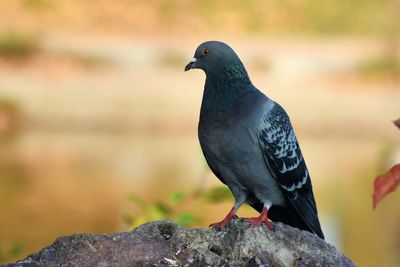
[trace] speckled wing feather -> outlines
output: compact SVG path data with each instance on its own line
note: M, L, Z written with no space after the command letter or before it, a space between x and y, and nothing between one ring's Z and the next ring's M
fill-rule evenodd
M263 152L264 158L273 176L284 192L290 203L308 228L322 238L324 238L318 218L316 206L312 190L311 180L296 137L289 118L285 111L279 104L275 103L272 109L266 114L263 119L261 132L259 136L260 145Z

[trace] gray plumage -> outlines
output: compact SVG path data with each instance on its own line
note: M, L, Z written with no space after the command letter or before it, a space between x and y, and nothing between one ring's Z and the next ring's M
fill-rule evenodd
M234 214L243 203L247 203L260 212L265 208L268 213L268 217L273 221L280 221L295 227L312 232L324 238L319 222L309 174L295 134L288 116L282 107L259 91L252 83L242 63L234 51L227 45L221 42L212 41L201 44L196 50L194 59L186 66L185 70L196 68L204 70L206 75L198 132L201 147L208 164L213 172L233 193L236 202L232 210Z

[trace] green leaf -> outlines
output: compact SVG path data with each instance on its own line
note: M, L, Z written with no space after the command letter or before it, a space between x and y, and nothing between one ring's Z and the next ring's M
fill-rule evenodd
M135 219L131 214L124 214L123 217L124 222L130 226L134 223Z
M171 208L166 205L166 204L159 202L158 202L154 204L157 209L164 214L166 215L164 216L169 216L173 213L172 212Z
M177 216L176 221L179 224L183 226L188 226L199 221L198 217L194 215L193 214L188 212L184 212Z
M9 254L13 257L17 256L21 253L23 246L21 243L17 243L13 245L10 250Z
M229 189L225 186L218 186L216 187L211 188L207 191L206 191L204 195L206 199L207 200L211 202L216 203L221 202L225 200L232 199L232 195Z
M136 207L142 211L145 210L147 205L146 204L138 195L134 194L130 194L128 199L129 201L130 202Z
M152 205L146 212L146 214L148 221L161 220L162 220L166 219L167 215L163 212L165 211L158 209L160 208L155 205Z
M171 204L175 206L181 203L186 197L184 193L179 191L177 191L170 195L170 200Z

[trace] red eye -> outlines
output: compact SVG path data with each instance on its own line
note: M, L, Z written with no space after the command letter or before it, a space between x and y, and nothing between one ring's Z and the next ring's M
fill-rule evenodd
M205 57L206 56L210 54L210 50L206 48L205 47L202 51L202 53Z

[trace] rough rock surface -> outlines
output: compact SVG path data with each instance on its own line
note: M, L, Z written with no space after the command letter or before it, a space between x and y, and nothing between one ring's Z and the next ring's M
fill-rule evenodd
M351 261L340 253L331 245L310 233L287 226L276 222L274 232L268 230L265 226L253 227L238 218L230 222L224 230L196 228L183 228L172 222L164 221L147 223L129 232L110 234L76 234L71 236L58 238L52 245L10 266L165 266L296 266L355 266Z

